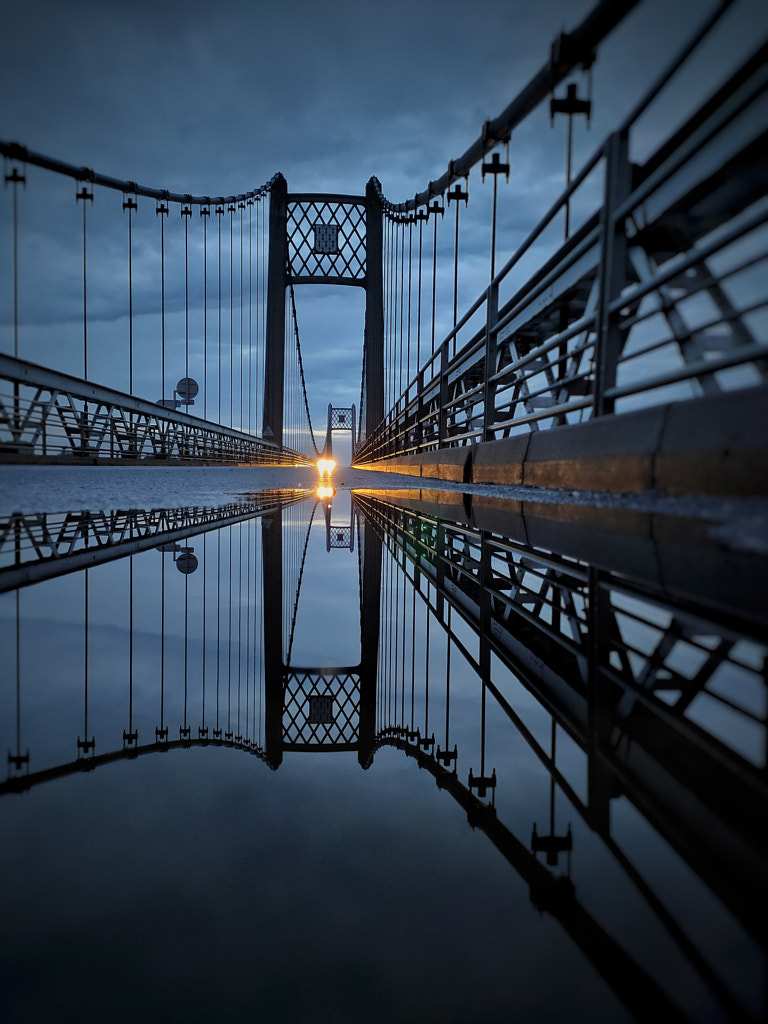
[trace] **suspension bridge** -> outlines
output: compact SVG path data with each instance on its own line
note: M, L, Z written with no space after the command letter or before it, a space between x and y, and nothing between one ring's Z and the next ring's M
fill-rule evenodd
M428 774L521 879L535 908L556 920L622 1004L674 1019L763 1019L766 942L766 572L763 536L752 543L749 496L764 496L768 479L766 104L766 41L756 37L748 58L709 72L703 90L685 87L740 5L724 0L697 12L686 43L580 163L573 161L573 137L593 115L592 71L638 0L600 0L582 22L555 36L537 71L445 171L409 198L387 196L385 167L354 194L292 192L283 174L236 195L191 195L117 178L1 141L5 186L0 199L0 458L1 464L310 466L348 442L353 466L381 472L381 486L336 497L332 490L260 490L211 507L14 512L0 518L0 599L6 683L0 690L0 740L9 753L0 799L121 762L164 756L249 757L254 770L276 772L303 754L350 754L365 771L388 755ZM318 394L306 361L315 338L301 314L303 285L357 289L366 304L357 360L335 393ZM322 557L348 567L344 657L301 655L312 538L322 538ZM566 158L543 211L522 233L512 227L520 137L530 130L562 132ZM650 512L620 501L600 507L497 498L481 483L650 494ZM579 858L609 863L620 898L641 903L650 943L638 943L632 915L609 921L580 869ZM663 493L740 498L741 523L663 515ZM704 899L736 950L749 950L738 972L712 954L685 905ZM45 608L67 607L54 673L39 641ZM636 849L621 828L628 813L658 846ZM538 794L537 815L520 820L522 787ZM413 490L386 490L387 472L413 477ZM697 995L689 1006L676 974L692 979ZM653 850L663 848L671 874L660 878ZM441 480L468 485L465 491L438 490ZM659 135L656 116L676 108ZM682 872L696 887L674 892Z
M647 144L648 125L733 5L719 2L692 25L688 42L580 167L572 164L573 127L591 116L590 70L635 2L599 3L580 24L556 37L539 70L447 170L408 200L390 200L375 177L359 195L292 193L280 173L258 188L229 196L188 195L117 179L29 151L17 143L0 142L5 164L0 459L26 462L304 464L331 450L333 424L351 431L354 462L361 466L453 480L633 491L653 489L701 494L763 492L766 474L765 329L765 41L693 102L668 137ZM314 434L300 337L297 294L303 284L357 287L366 294L357 402L331 400L325 439ZM510 241L499 228L503 179L514 197L514 131L541 114L567 129L565 184L537 224L502 263ZM483 286L462 259L467 237L486 236L489 274ZM459 305L465 279L477 283L474 301ZM490 188L477 216L469 199Z

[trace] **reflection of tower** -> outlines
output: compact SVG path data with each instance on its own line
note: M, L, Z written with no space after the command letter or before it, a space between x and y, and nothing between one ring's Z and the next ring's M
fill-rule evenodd
M329 498L323 502L326 527L326 551L330 552L333 549L347 549L354 552L354 506L350 502L350 518L349 523L333 523L332 518L332 500Z
M283 628L283 558L282 509L264 516L262 533L264 578L265 761L274 769L280 766L285 751L356 751L360 765L367 768L373 755L375 742L376 669L378 652L381 563L381 541L368 523L364 523L361 550L361 657L359 665L339 667L298 667L286 665L282 646Z

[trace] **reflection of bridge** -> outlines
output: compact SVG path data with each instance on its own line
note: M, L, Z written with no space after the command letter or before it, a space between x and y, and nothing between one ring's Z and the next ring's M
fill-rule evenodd
M457 637L453 642L515 725L521 719L490 666L498 657L588 755L587 800L575 802L593 829L609 834L611 800L624 793L762 941L766 941L764 907L755 902L755 893L766 891L766 838L762 823L765 804L766 723L763 710L765 648L764 561L722 552L719 542L676 535L673 548L663 540L664 521L657 526L660 543L634 513L625 517L633 532L612 551L587 515L566 515L534 505L521 524L529 539L512 539L499 532L498 510L478 502L470 524L461 506L454 522L445 522L445 507L407 496L386 504L372 494L356 499L386 537L395 557L438 621L450 630L451 612L469 625L478 645L472 651ZM723 605L723 582L743 572L736 596L738 627L733 618L736 608ZM567 554L539 548L540 538L550 545L556 536ZM700 577L691 580L687 560L698 560ZM613 514L604 517L616 531L623 517ZM400 718L403 734L414 726Z
M454 506L450 515L424 491L382 497L358 492L354 500L366 516L359 524L360 662L338 668L296 667L291 652L314 502L276 506L277 495L216 511L196 524L190 510L168 514L167 531L154 532L152 548L166 548L180 518L189 520L182 539L195 542L199 572L164 578L165 557L146 552L141 571L161 574L167 616L184 591L183 676L179 636L166 635L155 692L139 707L129 679L130 704L109 681L113 714L96 726L87 718L89 677L85 676L85 736L99 740L73 758L41 767L46 748L61 750L61 722L49 736L24 710L24 673L2 695L5 728L18 723L2 795L119 760L192 747L232 747L277 767L285 755L300 751L353 751L365 768L384 747L400 750L430 773L466 812L470 825L484 831L529 887L533 903L559 921L630 1009L641 990L656 1009L685 1018L676 994L657 983L624 934L602 926L571 874L570 859L591 829L622 871L625 886L645 899L660 929L726 1016L748 1016L742 999L679 917L670 896L654 889L634 850L615 836L610 806L625 797L763 949L765 945L765 775L765 611L760 601L765 560L723 549L720 539L692 535L692 526L618 513L526 505L518 518L481 496ZM510 795L518 788L508 749L520 742L551 781L549 824L530 824L522 839ZM546 741L517 694L522 683L551 727ZM568 742L586 755L586 787L574 777ZM202 619L188 616L186 594L193 585L204 602ZM217 596L215 621L205 611L205 586ZM162 720L152 742L139 742L155 722L159 696ZM119 572L118 562L89 570L93 589L101 572ZM90 673L91 695L103 672L94 655ZM115 545L134 566L135 540ZM577 819L563 829L563 799ZM738 581L728 602L721 588L725 579ZM690 580L688 557L696 557L700 579ZM461 694L472 706L458 716L455 702ZM223 527L194 541L217 518ZM110 732L118 749L102 751ZM167 728L178 717L179 739ZM89 642L87 601L84 643Z
M579 169L571 166L572 118L591 112L592 102L575 79L612 43L611 32L637 2L601 0L581 24L558 37L542 67L449 169L409 201L391 202L372 178L363 196L292 193L279 173L258 189L230 196L191 196L119 180L5 144L9 266L0 412L0 458L17 461L208 462L302 462L318 454L310 418L295 293L305 283L359 287L367 297L354 456L362 464L450 478L630 490L763 492L766 474L765 199L763 174L765 45L730 69L722 47L723 82L713 84L711 60L698 72L712 94L685 111L671 88L697 69L702 41L717 41L727 2L694 27L688 44ZM567 185L521 245L504 235L498 197L499 177L510 175L509 138L549 100L550 115L568 118ZM72 181L83 224L66 242L69 263L84 268L76 297L57 266L32 265L28 239L49 237L57 209L50 178ZM474 286L476 301L459 308L459 279L471 272L459 255L481 232L490 254L490 277ZM673 106L681 121L653 151L642 150L647 128ZM43 351L38 329L42 321L71 324L67 342L54 357ZM473 176L493 183L491 224L469 204ZM100 292L92 263L103 258L107 279L125 281L124 309ZM90 211L115 199L115 216L107 229ZM454 218L449 240L437 239L446 212ZM497 269L497 257L505 248L513 254ZM160 298L148 291L147 280L160 284Z

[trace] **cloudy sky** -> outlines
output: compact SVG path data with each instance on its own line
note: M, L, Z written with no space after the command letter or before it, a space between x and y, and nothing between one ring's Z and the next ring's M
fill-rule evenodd
M540 0L536 4L495 0L368 4L346 0L273 4L225 0L213 5L196 0L186 3L28 0L5 11L0 42L0 138L124 179L192 194L225 194L254 188L281 170L291 190L362 193L369 176L378 175L388 198L398 202L421 190L476 138L485 119L497 116L546 59L556 33L576 25L593 6L592 0ZM646 0L616 31L598 59L593 75L594 115L590 131L575 125L575 162L589 155L714 3L691 0ZM347 404L359 389L363 302L359 290L310 287L297 296L305 358L314 383L313 415L320 419L326 403ZM505 259L552 201L564 177L565 122L550 130L547 110L541 109L514 135L511 184L501 186L499 254ZM704 47L697 65L640 126L634 144L639 158L755 44L768 19L759 0L737 0L723 21L721 36ZM41 295L67 289L74 305L80 302L75 255L67 275L58 267L41 283L21 282L23 356L78 373L76 347L63 320L77 333L74 312L49 317L58 326L42 326ZM470 181L471 203L463 222L461 304L469 303L487 283L489 186L475 173ZM95 323L91 377L125 389L124 355L99 354L99 330ZM77 243L78 216L69 181L64 190L68 212L48 219ZM119 297L106 289L102 309L95 305L93 316L114 324L123 314L125 288L121 279ZM1 267L9 262L10 188L0 202ZM22 260L39 268L53 249L22 238ZM8 352L10 292L6 279L1 296L2 349ZM138 372L137 392L153 398L157 383ZM31 176L22 217L35 218ZM448 324L450 289L446 287L438 324ZM452 244L452 226L445 220L440 250ZM91 230L99 232L99 214L94 211Z

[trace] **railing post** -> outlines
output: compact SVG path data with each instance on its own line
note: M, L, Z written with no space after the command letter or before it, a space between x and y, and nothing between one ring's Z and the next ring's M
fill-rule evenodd
M614 212L630 193L632 185L631 166L628 155L628 132L615 132L608 138L605 148L606 159L604 201L601 217L601 243L600 288L595 351L595 378L593 415L598 416L613 412L613 399L606 399L605 392L616 384L617 368L623 345L623 333L619 326L619 313L610 313L610 304L621 294L627 278L627 242L624 221L617 222Z
M587 751L588 759L587 778L588 810L590 825L602 834L608 834L610 825L610 802L612 794L611 774L604 760L610 746L612 712L610 683L605 670L610 651L611 619L610 596L601 583L601 575L598 569L590 567L588 571L587 662Z
M440 353L440 381L439 385L440 405L438 416L438 447L442 448L447 437L447 413L446 406L448 398L448 379L449 345L448 341L442 342Z
M420 370L418 374L417 383L416 424L415 437L417 447L420 453L424 445L423 415L424 408L423 397L424 387L425 383L424 378L424 371Z
M485 355L483 398L483 427L482 440L487 441L493 439L493 425L495 418L495 385L491 381L491 377L495 374L497 353L497 337L496 324L498 320L498 283L491 281L486 295L486 322Z
M270 191L268 268L263 425L262 436L278 444L283 444L283 420L285 345L285 299L287 256L287 184L283 175L276 175Z

